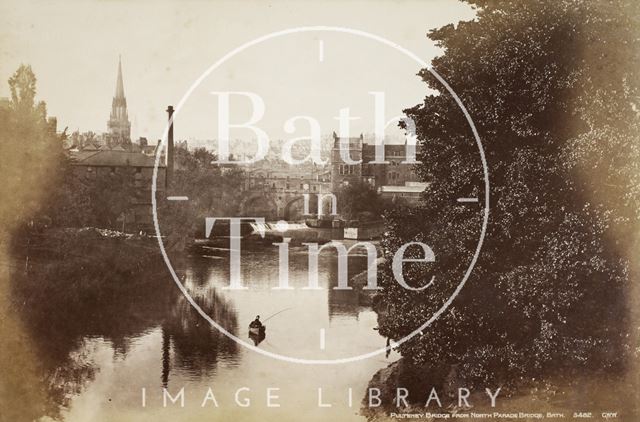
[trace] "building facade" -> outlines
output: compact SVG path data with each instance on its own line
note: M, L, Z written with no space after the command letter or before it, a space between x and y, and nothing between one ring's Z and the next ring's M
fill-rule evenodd
M135 189L134 195L130 198L131 206L129 213L122 216L122 222L126 230L142 230L151 231L153 227L153 206L151 200L151 190L155 161L154 157L146 155L141 152L126 151L120 146L110 149L105 146L97 148L92 146L81 150L69 150L74 175L79 179L91 183L100 178L106 179L113 174L119 174L129 179ZM157 190L162 198L166 182L166 165L161 161L157 171Z
M352 184L362 179L362 164L347 164L343 156L348 150L349 158L354 161L359 161L362 159L363 147L363 136L346 138L339 138L334 131L333 136L334 140L332 148L330 161L331 165L331 175L332 191L335 192L341 186L345 184Z
M331 173L332 191L336 191L345 184L352 184L358 181L364 181L369 183L379 190L383 186L404 186L409 183L420 182L414 170L414 164L407 163L407 144L384 144L384 163L375 163L375 145L365 143L362 135L356 138L340 138L334 133L334 142L331 154ZM354 161L362 161L357 164L347 164L340 153L342 143L344 145L343 149L349 152L349 157Z

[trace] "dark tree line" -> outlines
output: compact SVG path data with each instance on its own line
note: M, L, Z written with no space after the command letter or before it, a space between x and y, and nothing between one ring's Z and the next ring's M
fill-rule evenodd
M478 11L475 20L432 30L429 35L445 52L433 61L433 67L450 85L468 109L484 144L490 174L491 200L489 226L477 265L454 304L421 335L400 346L402 355L419 365L460 364L460 375L476 382L508 382L524 377L532 378L559 368L621 369L632 348L627 307L640 210L639 72L640 3L634 1L514 0L467 0ZM418 287L436 274L436 286L416 294L397 286L388 267L383 272L384 291L377 297L381 334L396 339L406 336L440 308L462 278L477 244L482 220L482 206L460 206L455 198L466 196L484 197L480 160L469 125L453 99L429 71L424 70L419 73L428 87L439 92L406 111L414 120L422 147L417 170L423 179L433 181L420 208L406 208L388 215L389 230L383 241L385 250L392 252L407 241L423 241L435 249L435 265L405 265L405 278Z

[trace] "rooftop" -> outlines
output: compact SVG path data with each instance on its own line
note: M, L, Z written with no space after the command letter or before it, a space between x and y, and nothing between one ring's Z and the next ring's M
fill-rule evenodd
M94 166L123 167L131 166L132 167L154 167L155 163L155 157L149 156L139 152L126 151L122 149L115 149L111 150L107 149L93 150L89 150L85 149L80 151L70 151L71 160L73 165L86 166ZM165 163L161 161L158 167L165 167Z

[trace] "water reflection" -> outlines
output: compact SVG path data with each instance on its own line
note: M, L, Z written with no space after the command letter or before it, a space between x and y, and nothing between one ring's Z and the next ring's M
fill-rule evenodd
M168 384L171 369L180 370L194 378L213 376L218 361L235 362L238 351L238 344L214 328L198 314L188 302L184 296L178 296L168 312L168 316L162 324L162 357L163 361L162 384L165 388ZM227 327L228 331L235 335L237 330L237 322L234 310L227 301L219 297L215 290L210 289L207 296L200 296L195 299L202 309L216 321Z
M263 330L261 330L257 333L255 333L250 331L248 335L248 336L253 342L254 346L258 346L266 337L266 332Z
M46 414L55 417L59 415L60 408L68 407L73 399L80 394L87 385L95 379L101 368L95 361L94 356L98 343L108 345L112 362L125 359L135 339L145 334L154 324L165 319L167 309L176 298L167 284L158 283L157 274L140 275L138 279L131 280L116 273L106 274L79 267L74 273L69 272L70 262L35 261L29 273L14 271L12 277L12 299L15 310L22 320L37 354L47 392L48 401L42 404Z
M16 307L37 347L47 385L49 401L43 413L62 420L114 420L122 416L119 412L149 412L140 408L139 389L178 388L188 386L201 390L212 384L229 393L232 384L295 386L292 394L297 397L304 386L309 393L309 408L315 408L314 392L323 382L327 388L360 388L352 394L359 398L371 375L387 362L371 360L349 371L330 369L323 372L290 364L282 364L248 351L211 326L193 308L161 267L131 277L110 273L92 274L85 269L57 283L56 263L38 262L29 274L15 273L13 297ZM213 257L191 257L173 262L178 276L203 311L232 334L269 352L308 358L328 358L349 356L385 346L384 341L373 329L377 324L375 315L369 307L369 298L358 289L347 291L330 290L337 280L337 263L334 255L323 253L319 261L321 291L302 290L307 283L307 255L303 249L291 250L289 281L294 290L274 292L271 288L278 284L278 261L276 248L265 251L247 251L243 261L243 280L250 290L238 291L225 290L229 273L227 257L223 253ZM257 313L266 316L267 335L250 336L247 326ZM366 259L357 257L349 261L349 277L365 269ZM327 332L327 351L319 348L318 326ZM330 412L345 412L337 408L319 414L319 421ZM157 410L161 406L150 398L148 406ZM354 411L348 410L349 417L359 420ZM293 401L299 405L305 401L298 397Z

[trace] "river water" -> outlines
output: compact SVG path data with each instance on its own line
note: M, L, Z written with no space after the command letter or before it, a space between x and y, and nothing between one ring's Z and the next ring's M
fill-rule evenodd
M70 422L135 420L140 421L196 421L203 420L266 421L365 420L358 413L367 384L375 372L398 358L393 354L388 358L383 354L349 363L334 365L307 365L278 360L248 349L222 334L196 313L162 268L155 268L153 272L125 282L144 287L133 287L124 294L117 289L98 293L90 300L83 299L80 305L59 304L29 310L24 316L44 367L51 401L47 412L50 417ZM211 318L242 340L274 354L305 359L337 359L367 353L385 346L385 339L378 335L376 315L371 308L371 297L358 288L346 291L332 290L337 282L337 254L323 251L319 261L319 290L305 290L308 280L308 256L305 248L292 248L289 257L289 280L292 290L277 290L279 264L277 247L242 252L242 275L248 290L224 290L229 281L229 258L217 251L175 260L176 272L194 299ZM249 338L248 324L259 313L267 326L265 339ZM349 277L366 269L366 256L349 257ZM174 397L184 388L184 408L180 401L164 403L163 388ZM267 393L273 396L269 408ZM88 283L85 277L77 283Z

